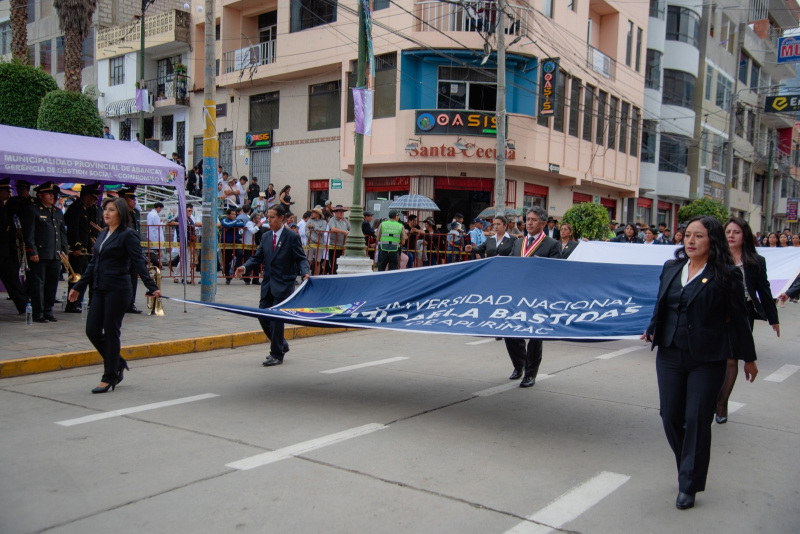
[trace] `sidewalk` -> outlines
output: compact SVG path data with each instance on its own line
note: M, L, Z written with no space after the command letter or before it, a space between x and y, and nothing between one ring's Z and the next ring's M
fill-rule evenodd
M139 281L136 303L142 314L126 314L121 333L122 355L129 360L265 343L265 337L257 320L236 315L190 305L183 312L183 304L167 300L162 300L166 317L147 316L144 285ZM85 335L85 323L79 314L62 313L60 304L55 304L54 313L59 322L26 326L24 315L18 315L12 303L5 299L5 293L0 293L0 378L95 364L102 361ZM218 286L217 302L235 303L257 307L260 294L260 286L245 285L243 281L237 279L227 286L222 279ZM343 328L294 327L287 325L286 336L288 340L347 331ZM164 296L183 298L183 286L168 279L161 284ZM187 300L200 300L200 287L189 285L186 292ZM66 282L60 282L57 294L59 299L67 286ZM264 354L269 351L265 345Z

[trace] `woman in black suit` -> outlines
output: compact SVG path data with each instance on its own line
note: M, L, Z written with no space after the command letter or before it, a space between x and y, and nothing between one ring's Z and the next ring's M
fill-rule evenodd
M579 242L574 239L573 230L569 223L562 223L560 230L560 237L559 248L562 259L567 259L579 244Z
M757 373L755 347L748 323L741 272L734 264L722 226L714 217L698 216L689 220L685 233L684 246L676 250L675 259L667 262L661 273L658 297L650 323L642 338L658 346L656 366L660 403L660 412L667 439L674 453L678 470L679 491L675 506L680 509L693 508L696 493L705 489L711 446L711 426L719 392L725 379L728 359L733 355L746 362L744 368L746 379L753 381Z
M503 256L508 256L511 254L516 238L512 236L508 233L508 220L503 216L496 216L493 220L492 228L494 232L494 236L489 236L484 243L478 246L466 245L465 252L474 252L484 257Z
M725 234L735 265L741 270L744 277L744 284L745 304L751 332L756 319L768 321L779 338L780 330L778 313L767 276L766 260L756 252L752 230L747 222L737 217L731 217L724 226ZM716 423L721 424L727 423L728 409L728 402L738 374L738 360L729 357L725 382L719 394L715 417Z
M627 223L625 227L623 232L615 238L610 241L615 242L634 244L641 244L642 242L637 235L637 231L635 227L632 223Z
M69 302L74 302L90 283L94 293L86 324L86 335L104 359L104 372L100 385L93 389L91 393L105 393L123 380L123 371L128 369L127 362L120 356L120 328L126 310L133 297L130 277L131 267L137 272L153 297L160 298L162 293L149 275L137 233L129 227L130 213L126 200L108 198L103 204L106 229L98 235L92 259L68 296Z

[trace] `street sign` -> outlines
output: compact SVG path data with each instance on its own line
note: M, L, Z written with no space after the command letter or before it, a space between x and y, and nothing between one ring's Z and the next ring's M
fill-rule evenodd
M778 47L777 63L781 63L800 62L800 36L788 36L779 38Z
M800 111L800 94L796 94L794 95L787 95L766 97L765 102L764 112L769 113L787 112Z
M560 173L560 165L556 164L550 163L548 168L549 172L554 173Z
M250 165L249 164L249 158L245 157L244 164L246 166Z
M341 179L337 179L333 178L335 179L331 179L330 188L332 190L339 190L343 189L342 181Z

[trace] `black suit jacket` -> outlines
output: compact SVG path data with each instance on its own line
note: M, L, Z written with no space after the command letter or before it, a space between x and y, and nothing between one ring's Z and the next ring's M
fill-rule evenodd
M688 301L686 320L688 327L688 345L692 360L696 363L702 363L730 359L741 359L747 362L756 360L756 353L745 304L743 283L741 273L737 267L730 266L733 288L729 295L710 272L705 271L684 288ZM688 259L666 261L661 274L658 297L647 332L652 341L651 349L660 344L662 332L658 315L666 313L664 299L668 288L674 279L681 276L681 272Z
M473 247L473 252L482 256L488 257L501 256L510 256L512 253L514 245L518 238L509 235L508 238L503 237L499 243L497 241L494 237L487 238L485 242L479 246Z
M29 257L37 255L43 260L60 260L60 252L68 253L66 227L65 227L61 210L56 207L46 208L37 200L25 208L20 217L26 246Z
M759 263L759 269L745 268L745 283L750 296L758 314L762 320L767 320L770 325L779 324L779 320L778 313L767 276L766 259L757 254L757 259Z
M558 227L554 226L552 230L549 230L547 226L545 226L543 230L544 231L546 236L556 240L560 239L560 231Z
M555 240L546 236L542 243L536 250L533 255L538 257L561 258L560 247L559 243ZM520 257L525 240L524 236L515 240L511 256L516 257Z
M281 232L275 250L272 249L274 232L270 230L263 234L261 243L256 251L245 263L245 268L256 268L263 265L263 278L261 288L261 297L265 298L269 291L279 301L289 297L294 289L298 268L303 276L309 274L308 260L302 246L301 238L296 233L284 228Z
M90 284L93 289L100 290L119 290L131 287L131 272L137 273L150 293L159 289L149 274L146 262L144 258L138 234L132 228L119 228L109 236L107 229L99 234L91 260L82 274L81 280L72 288L80 292Z

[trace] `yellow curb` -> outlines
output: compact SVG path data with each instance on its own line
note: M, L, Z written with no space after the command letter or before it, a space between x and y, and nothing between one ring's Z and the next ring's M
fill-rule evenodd
M229 348L234 348L265 343L266 337L262 330L215 335L191 339L182 339L122 347L120 353L127 360L133 360L175 355ZM79 367L102 364L102 358L96 350L53 354L0 361L0 378L16 377ZM285 334L287 340L306 338L349 331L354 329L340 327L332 328L310 327L287 327Z

